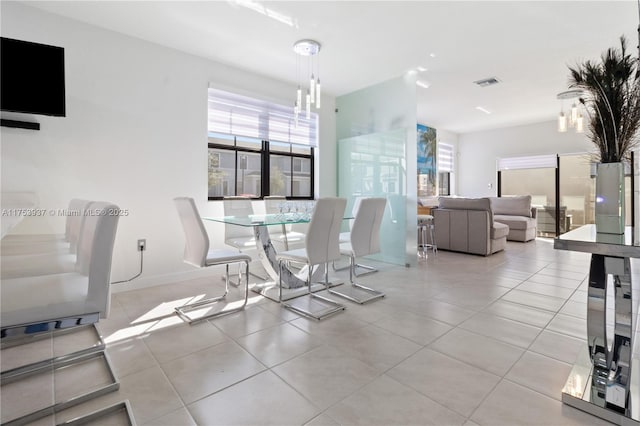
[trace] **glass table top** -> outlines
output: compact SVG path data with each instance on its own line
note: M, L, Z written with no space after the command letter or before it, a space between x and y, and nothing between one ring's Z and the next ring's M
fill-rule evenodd
M299 223L308 223L310 220L310 216L306 214L296 213L285 213L281 214L267 214L244 216L203 217L203 220L205 220L248 227L277 225Z
M597 232L596 225L592 224L587 224L564 234L554 239L554 248L559 249L592 253L612 256L629 257L640 257L640 241L634 240L633 231L633 227L625 227L625 234L610 234Z

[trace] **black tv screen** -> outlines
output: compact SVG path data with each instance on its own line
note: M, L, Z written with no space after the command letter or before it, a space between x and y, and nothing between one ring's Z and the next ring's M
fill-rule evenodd
M65 81L64 48L2 37L0 37L0 109L4 111L57 116L65 116Z

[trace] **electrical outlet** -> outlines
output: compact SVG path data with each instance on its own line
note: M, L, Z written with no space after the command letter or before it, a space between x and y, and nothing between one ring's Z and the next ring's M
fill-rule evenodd
M145 251L146 249L146 239L139 239L137 243L137 247L138 251Z

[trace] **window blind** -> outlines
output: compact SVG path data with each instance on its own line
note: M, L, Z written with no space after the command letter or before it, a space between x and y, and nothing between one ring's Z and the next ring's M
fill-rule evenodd
M208 132L255 138L265 140L298 144L317 147L317 125L318 117L316 113L311 113L311 117L308 121L304 112L299 115L297 128L295 122L293 108L213 88L208 88Z
M444 143L439 143L437 147L437 166L439 172L454 172L454 146Z
M521 169L551 168L557 168L557 157L554 153L553 155L545 155L521 157L499 158L497 164L498 171Z

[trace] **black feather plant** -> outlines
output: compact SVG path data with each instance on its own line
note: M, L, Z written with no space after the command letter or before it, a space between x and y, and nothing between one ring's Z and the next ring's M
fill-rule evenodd
M583 90L583 94L580 99L580 103L584 105L589 117L588 136L598 148L598 161L604 163L619 162L629 158L631 152L638 144L638 131L640 127L640 77L637 58L633 58L626 52L626 40L623 35L620 39L620 48L610 48L601 56L600 61L592 61L588 60L574 68L570 67L570 87Z

